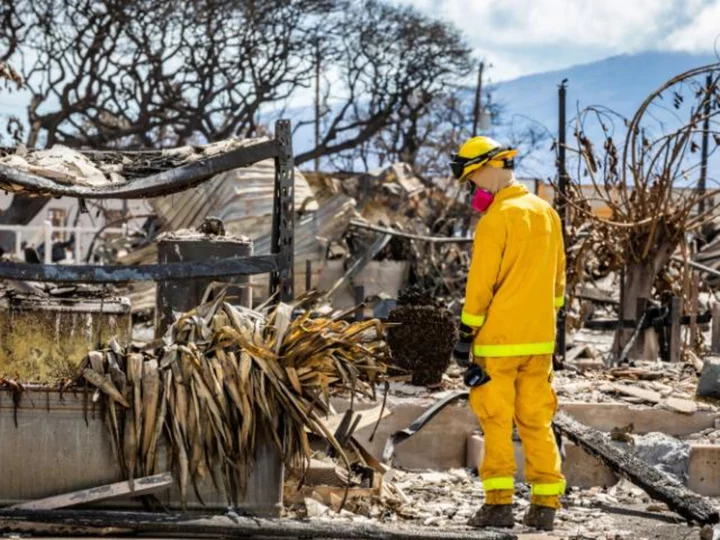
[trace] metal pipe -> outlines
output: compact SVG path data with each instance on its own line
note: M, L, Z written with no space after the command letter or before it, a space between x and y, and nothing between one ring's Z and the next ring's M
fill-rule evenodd
M673 256L671 260L685 264L686 262L689 266L707 273L716 276L720 277L720 271L716 270L712 268L696 262L691 260L686 261L683 257Z
M352 227L368 230L380 233L403 238L425 242L434 243L473 243L473 237L443 237L418 235L404 232L388 228L381 227L369 224L356 220L351 220L349 224Z

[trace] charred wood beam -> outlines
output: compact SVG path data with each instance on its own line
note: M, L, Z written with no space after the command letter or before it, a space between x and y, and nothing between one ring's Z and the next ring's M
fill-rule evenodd
M0 513L0 532L4 534L15 533L36 534L46 536L110 535L117 534L170 535L176 538L195 538L202 536L229 538L349 539L390 540L516 540L517 536L508 532L484 531L444 531L439 529L425 530L417 528L393 528L380 525L356 523L312 522L285 519L277 520L235 516L190 516L186 514L160 514L83 510L21 511L1 508Z
M277 154L275 158L275 172L273 202L273 214L271 244L271 253L277 255L278 269L270 275L269 291L271 295L278 293L278 300L283 302L291 301L294 297L294 189L294 162L292 144L292 134L290 122L286 120L278 120L275 125L275 134L277 146Z
M215 278L250 275L274 272L278 270L278 262L276 254L262 256L236 257L217 260L129 266L125 265L54 265L0 262L0 279L73 283L122 283L138 281L152 281Z
M660 471L634 455L614 446L604 434L573 419L565 413L556 414L554 425L563 435L590 454L598 458L615 472L642 489L654 499L665 503L672 510L690 522L696 522L702 525L719 523L720 517L717 508L707 499L689 490L676 479Z
M23 191L46 195L61 196L90 199L138 199L171 194L191 188L222 172L251 165L260 161L278 156L278 144L276 140L270 140L248 146L146 177L130 181L124 184L104 187L96 187L61 184L47 178L18 170L12 167L0 164L0 185L5 185L9 191L18 191L17 186L23 187Z

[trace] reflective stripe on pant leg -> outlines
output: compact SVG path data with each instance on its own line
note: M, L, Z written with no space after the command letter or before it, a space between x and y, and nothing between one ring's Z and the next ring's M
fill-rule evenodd
M565 493L566 487L564 479L563 481L551 484L535 484L531 486L531 504L539 506L557 509L561 508L560 497Z
M543 484L541 483L531 484L531 495L544 496L559 496L564 494L566 489L566 483L565 479L555 483L547 483Z
M482 483L485 491L502 490L514 490L514 477L497 477L493 478L483 479Z
M516 385L515 420L522 443L525 457L525 480L534 487L532 493L538 497L563 495L565 487L565 480L561 470L561 459L552 427L552 420L557 408L557 399L552 386L552 357L548 355L526 357L519 365Z

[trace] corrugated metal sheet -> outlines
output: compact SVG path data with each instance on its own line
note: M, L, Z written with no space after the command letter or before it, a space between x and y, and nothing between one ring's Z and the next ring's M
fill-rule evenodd
M157 213L163 224L163 229L168 231L197 227L206 216L219 217L224 221L227 229L234 233L241 229L243 234L255 238L267 232L272 214L275 167L273 160L266 160L245 168L232 170L218 175L211 180L193 189L178 194L151 199L150 204ZM307 211L318 210L318 205L307 181L299 170L295 168L295 187L294 202L296 210L302 208Z

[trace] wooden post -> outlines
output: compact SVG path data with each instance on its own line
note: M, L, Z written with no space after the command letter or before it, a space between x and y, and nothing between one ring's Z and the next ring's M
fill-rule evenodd
M43 222L44 242L44 264L52 264L52 248L53 226L51 221L47 220Z
M682 331L681 320L683 308L682 298L678 297L673 297L670 302L670 315L671 325L669 335L669 358L670 362L678 362L681 360L682 346Z
M558 90L558 136L557 153L558 191L555 196L555 203L561 222L563 241L566 250L568 243L566 226L567 222L567 202L569 178L566 168L566 97L567 89L566 85L567 79L563 79ZM566 335L567 331L566 316L566 309L565 305L558 311L556 323L556 344L555 355L557 360L560 364L564 363L566 352ZM622 308L619 316L622 318Z
M273 215L271 243L271 254L278 256L279 271L271 273L269 294L280 293L276 301L283 302L293 301L294 295L294 162L292 146L292 135L290 122L286 120L278 120L275 125L275 137L279 154L275 159L275 173Z
M714 354L720 354L720 303L715 303L712 307L712 325L711 352Z
M472 133L473 137L478 136L478 128L481 122L482 114L481 102L482 98L481 94L482 90L482 82L484 66L484 62L481 61L479 65L478 76L473 113L473 124Z

